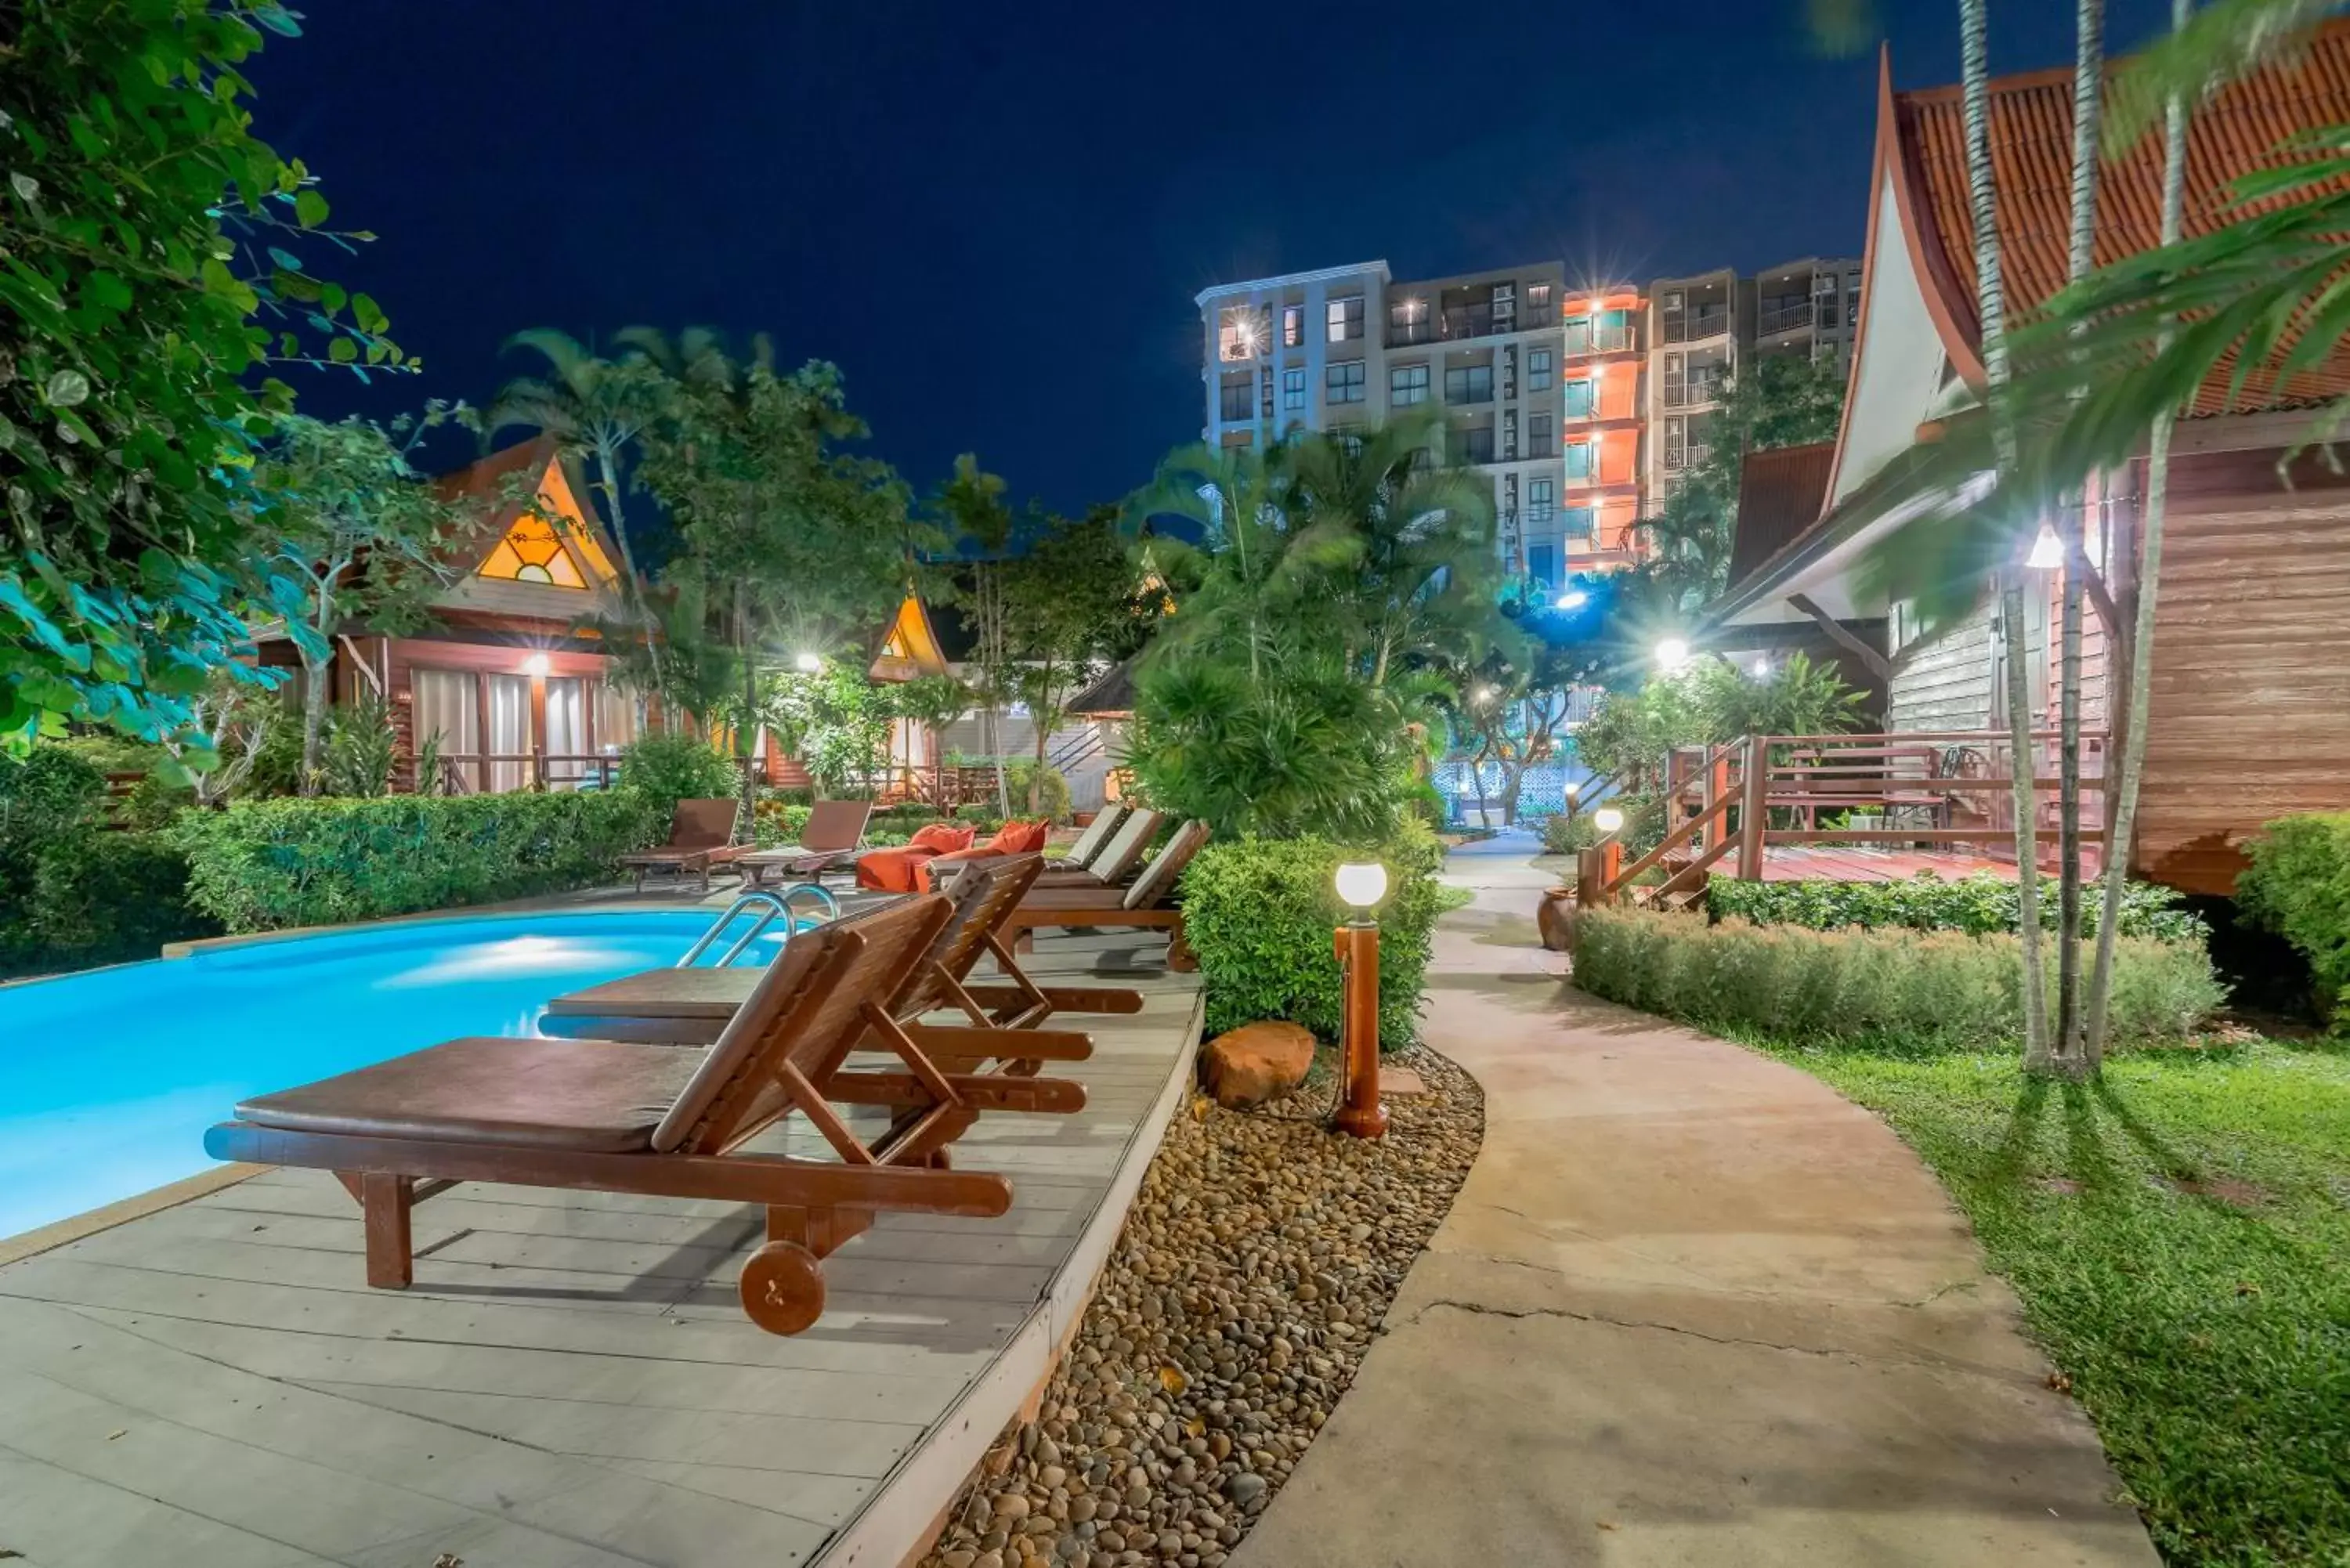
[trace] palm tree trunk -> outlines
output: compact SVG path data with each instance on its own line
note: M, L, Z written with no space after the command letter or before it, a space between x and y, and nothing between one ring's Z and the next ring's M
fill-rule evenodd
M736 747L742 766L741 810L738 828L743 843L755 843L756 783L753 753L755 733L756 671L747 601L747 590L738 582L735 593L735 618L738 646L742 665L743 707L736 730Z
M1985 0L1960 0L1962 59L1962 102L1987 403L1993 423L2002 490L2011 497L2016 467L2013 435L2006 406L2008 361L2004 333L2004 300L1990 150ZM2024 599L2017 568L2002 572L2006 703L2010 734L2012 789L2019 901L2026 1065L2036 1070L2047 1058L2047 1038L2037 882L2036 836L2028 669L2022 613Z
M2088 997L2084 1063L2092 1073L2101 1065L2106 1038L2115 950L2121 903L2131 855L2149 717L2153 648L2161 562L2168 462L2175 415L2167 410L2155 421L2151 432L2140 528L2139 561L2134 585L2136 598L2126 675L2127 699L2119 763L2107 800L2111 806L2098 932ZM2175 244L2182 234L2188 109L2184 98L2174 94L2166 104L2166 158L2159 244ZM2172 0L2173 32L2185 28L2192 10L2192 0Z
M633 617L642 622L641 583L625 521L616 462L617 448L612 442L599 441L596 447L598 467L598 488L604 497L611 521L611 534L621 556L622 568L626 577L625 597Z
M2059 499L2056 524L2064 558L2060 614L2060 680L2058 999L2052 1044L2053 1059L2066 1074L2079 1075L2083 1065L2080 1023L2081 802L2081 701L2085 493ZM2077 0L2069 280L2076 282L2089 272L2094 257L2103 74L2103 0Z

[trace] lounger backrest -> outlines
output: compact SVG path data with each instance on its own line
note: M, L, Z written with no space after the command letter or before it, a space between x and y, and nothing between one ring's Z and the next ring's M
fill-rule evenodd
M706 848L727 846L733 840L739 810L739 802L732 799L692 798L676 802L669 846L678 848Z
M1073 844L1064 864L1077 868L1089 868L1093 859L1099 855L1127 815L1128 808L1119 803L1109 803L1099 811Z
M920 978L927 984L939 990L935 971L941 970L959 982L967 977L986 947L987 936L1000 929L1010 914L1034 885L1045 864L1040 853L1008 858L966 864L941 891L955 903L955 911L932 949L933 965L923 965ZM902 1017L904 1009L892 1008Z
M813 805L806 824L799 836L799 846L813 851L844 851L856 848L862 840L873 807L869 801L818 801Z
M1178 877L1211 836L1208 825L1201 819L1191 819L1182 824L1127 891L1122 907L1133 910L1151 909L1162 903L1173 893Z
M1118 882L1131 873L1164 819L1163 815L1149 808L1139 808L1132 813L1088 870L1106 882Z
M867 1027L864 1004L885 1002L900 989L909 971L920 961L951 911L946 898L926 896L892 902L870 913L796 933L776 956L654 1131L656 1151L721 1154L769 1126L790 1106L780 1079L785 1066L796 1069L820 1095Z

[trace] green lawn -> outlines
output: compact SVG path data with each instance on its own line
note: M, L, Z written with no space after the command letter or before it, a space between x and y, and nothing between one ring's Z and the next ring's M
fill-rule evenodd
M2108 1064L2103 1082L2086 1087L2026 1083L2012 1057L1924 1055L1749 1040L1883 1115L1939 1173L1970 1218L1994 1267L2012 1280L2033 1329L2088 1411L2165 1558L2175 1565L2350 1564L2350 1055L2338 1047L2265 1042L2134 1054Z

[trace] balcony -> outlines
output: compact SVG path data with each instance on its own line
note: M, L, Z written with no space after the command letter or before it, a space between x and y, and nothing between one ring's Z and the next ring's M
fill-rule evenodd
M1711 405L1718 400L1723 376L1709 376L1680 381L1668 379L1663 382L1661 395L1662 406L1669 410Z
M1675 444L1668 442L1664 448L1662 457L1662 467L1669 472L1680 472L1702 467L1710 456L1710 447L1705 443L1689 444Z
M1812 327L1815 318L1815 307L1810 297L1785 297L1763 301L1758 312L1757 331L1759 336L1765 337Z
M1565 327L1563 352L1567 356L1617 353L1630 351L1637 347L1635 331L1629 324L1594 327L1571 321Z
M1665 315L1663 322L1664 341L1669 344L1700 341L1727 334L1731 329L1731 312L1726 305Z

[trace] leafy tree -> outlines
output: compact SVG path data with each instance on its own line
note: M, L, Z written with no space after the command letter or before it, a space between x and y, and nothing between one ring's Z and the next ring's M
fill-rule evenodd
M1011 686L1027 708L1035 737L1026 810L1041 812L1048 739L1071 717L1071 705L1089 683L1108 649L1116 646L1137 615L1137 566L1118 527L1117 508L1097 508L1080 520L1051 519L1020 556L1003 567Z
M1645 794L1661 782L1666 756L1677 747L1711 746L1747 734L1823 734L1850 731L1857 722L1862 693L1849 687L1832 667L1816 665L1798 650L1764 676L1752 676L1722 659L1701 659L1673 674L1659 674L1635 691L1611 692L1575 734L1578 752L1586 764L1602 774L1621 775L1629 792Z
M275 0L158 0L135 5L51 0L8 8L0 56L8 112L0 118L0 161L6 168L0 260L0 744L16 750L72 717L152 740L187 729L196 701L244 640L244 608L255 598L284 607L296 586L276 577L242 485L257 443L292 404L289 388L255 372L285 362L348 367L357 376L403 363L374 302L312 275L294 247L372 237L328 231L328 208L305 168L252 138L240 64L261 46L264 30L297 34L296 18Z
M678 607L698 606L705 619L667 659L672 682L711 692L721 670L729 679L733 701L713 715L732 722L742 773L743 831L750 831L757 793L750 750L775 688L766 677L782 662L863 638L904 592L908 551L904 490L888 465L839 450L869 432L847 407L837 369L817 360L782 375L764 338L743 363L728 358L707 332L683 334L675 345L641 331L629 335L665 378L657 412L639 435L643 480L679 528L681 553L664 571ZM680 658L703 661L689 676L673 667Z
M773 677L774 694L764 708L772 738L805 764L821 794L841 795L857 787L868 787L887 763L894 708L889 694L874 685L861 669L847 661L831 660L816 672L795 670Z
M430 600L446 585L443 552L470 516L463 504L442 499L411 467L409 455L426 431L465 412L434 402L421 418L401 418L390 428L353 417L331 425L302 416L288 416L255 474L266 521L275 529L276 569L302 587L298 607L288 607L288 626L304 669L301 794L317 794L323 783L326 710L335 636L349 625L389 633L410 629L428 619Z
M1002 710L1018 696L1011 679L1014 660L1008 578L1016 571L1018 519L1007 499L1004 480L980 468L974 453L959 454L952 473L934 496L931 508L948 558L931 576L931 592L941 601L960 606L976 635L970 662L975 678L969 688L982 712L983 741L995 766L998 812L1010 815L1010 790L1000 736Z
M283 724L282 710L274 694L224 670L215 672L203 691L191 700L188 724L159 743L190 778L195 804L207 808L223 805L251 778Z

